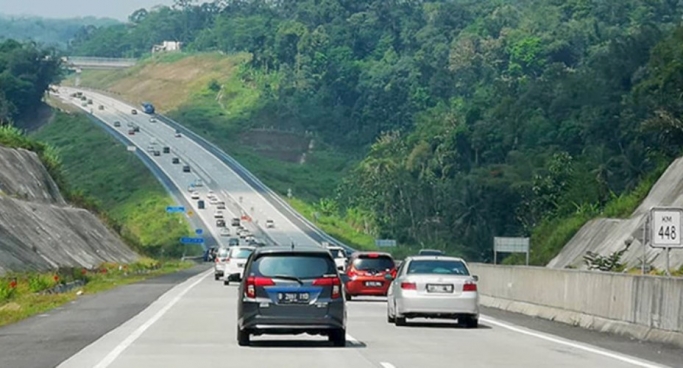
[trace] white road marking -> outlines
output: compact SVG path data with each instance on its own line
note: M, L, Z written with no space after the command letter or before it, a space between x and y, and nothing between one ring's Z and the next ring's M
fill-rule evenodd
M390 363L386 362L380 362L380 365L384 368L396 368L395 366Z
M150 327L156 322L176 304L184 295L201 282L208 276L214 272L210 270L186 288L160 310L148 320L134 331L125 339L120 343L93 368L107 368L114 362L123 351L131 345Z
M665 366L655 364L617 353L612 352L577 342L556 337L543 333L537 332L527 329L518 327L504 323L491 318L481 316L480 321L510 330L519 333L555 343L592 353L624 362L637 366L645 368L664 368Z
M352 343L353 344L359 344L359 341L352 336L348 334L346 334L346 340Z

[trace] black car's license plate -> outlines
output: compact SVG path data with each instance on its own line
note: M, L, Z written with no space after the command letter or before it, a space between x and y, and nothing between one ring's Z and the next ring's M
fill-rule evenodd
M427 290L428 292L437 293L452 293L454 289L453 285L449 284L428 284L427 286Z
M369 287L380 287L384 284L382 282L376 281L367 281L369 282L365 282L365 285Z
M278 293L278 302L285 304L304 303L308 303L310 298L309 293L288 292L290 293Z

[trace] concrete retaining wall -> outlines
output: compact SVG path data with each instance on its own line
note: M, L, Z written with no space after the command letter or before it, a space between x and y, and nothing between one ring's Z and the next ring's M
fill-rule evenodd
M107 261L130 263L140 258L113 231L108 228L93 214L86 210L70 207L60 193L59 189L35 153L21 149L9 149L0 146L0 275L14 271L45 271L64 266L83 267L90 268Z
M561 270L542 267L498 266L483 264L469 264L472 272L480 277L479 288L483 305L507 310L607 332L617 333L641 339L675 344L683 347L683 279L595 272L576 270Z

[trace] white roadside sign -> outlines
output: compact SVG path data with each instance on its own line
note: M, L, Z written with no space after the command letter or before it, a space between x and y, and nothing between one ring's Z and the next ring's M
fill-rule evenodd
M655 248L683 248L683 243L681 240L681 222L683 209L673 208L652 208L650 214L650 221L651 225L650 230L650 245Z
M134 152L136 151L136 146L127 146L127 151Z

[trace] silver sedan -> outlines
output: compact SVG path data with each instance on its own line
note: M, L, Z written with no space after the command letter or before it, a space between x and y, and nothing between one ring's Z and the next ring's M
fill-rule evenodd
M414 256L406 259L401 265L388 290L387 305L387 322L401 326L406 324L406 319L415 318L428 318L457 319L459 324L471 328L478 327L479 311L479 297L477 287L478 277L471 274L465 261L459 258L442 256ZM391 275L387 275L387 279L391 279Z

